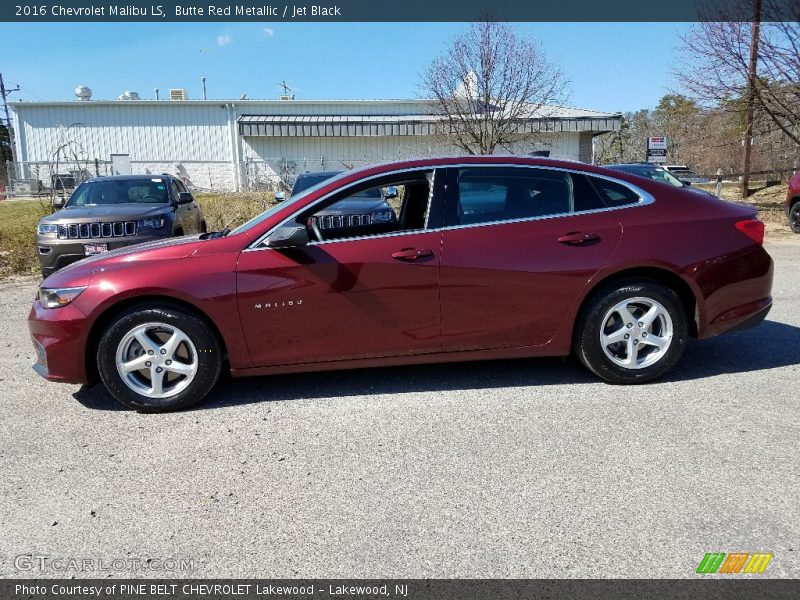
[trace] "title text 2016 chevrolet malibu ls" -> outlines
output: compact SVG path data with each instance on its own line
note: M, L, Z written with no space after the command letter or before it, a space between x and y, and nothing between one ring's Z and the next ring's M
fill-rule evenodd
M771 307L772 260L762 247L763 227L753 210L627 174L570 162L506 157L471 157L406 161L347 172L311 188L232 231L151 243L87 258L44 280L28 320L39 359L34 369L51 381L91 382L99 378L124 405L145 411L175 410L195 404L211 390L224 367L236 376L431 362L575 354L592 371L612 384L645 382L661 376L678 362L689 336L705 338L759 323ZM314 215L330 205L371 188L397 188L396 228L340 239L319 228Z

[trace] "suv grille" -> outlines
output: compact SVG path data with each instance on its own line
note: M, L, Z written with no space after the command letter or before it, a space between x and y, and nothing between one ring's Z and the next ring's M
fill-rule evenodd
M58 239L80 239L103 238L131 236L135 236L137 229L135 221L127 221L123 222L103 223L87 223L64 225L60 225L58 229Z
M350 215L343 215L325 216L317 217L317 222L320 229L336 229L361 226L366 226L371 224L371 214L352 214Z

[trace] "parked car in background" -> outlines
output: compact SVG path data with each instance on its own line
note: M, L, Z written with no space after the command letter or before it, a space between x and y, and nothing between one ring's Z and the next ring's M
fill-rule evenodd
M656 165L649 163L621 163L605 165L603 167L666 183L675 187L688 189L695 193L708 196L717 197L712 193L700 188L692 187L691 183L679 179L674 175L665 169Z
M143 242L206 231L206 225L201 209L181 180L168 174L156 175L132 175L100 177L81 183L69 198L62 209L41 219L38 224L36 243L42 273L45 277L70 264L88 256Z
M344 235L355 236L363 232L377 233L391 231L397 227L397 214L388 201L397 198L397 190L393 188L371 188L332 205L309 219L308 227L316 227L330 235L339 237ZM307 172L297 176L291 193L292 197L339 174L343 171L321 171L319 172Z
M180 409L199 402L213 387L224 367L237 376L501 358L574 355L598 377L615 384L643 383L662 376L678 362L690 337L707 338L760 323L772 306L773 261L762 246L764 227L751 206L729 203L622 172L577 163L538 158L473 156L411 160L350 171L327 179L234 229L120 249L73 264L44 280L28 317L37 358L35 370L50 381L90 383L99 379L125 406L152 412ZM356 238L310 225L333 206L389 187L398 189L397 224L391 232L366 226ZM748 340L733 337L730 352ZM630 393L631 403L653 394Z
M704 184L712 182L709 178L698 175L687 166L685 165L663 165L663 169L667 171L680 180L686 183L695 184L700 183Z
M800 233L800 170L790 178L788 187L787 196L785 204L788 221L793 232Z

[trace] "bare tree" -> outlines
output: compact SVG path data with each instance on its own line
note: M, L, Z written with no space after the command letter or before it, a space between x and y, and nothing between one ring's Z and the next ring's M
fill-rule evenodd
M800 146L800 24L792 16L785 0L728 0L718 6L706 6L701 21L684 37L682 51L686 61L676 74L687 92L710 107L719 107L745 115L750 102L755 115L754 122L768 129L778 129L796 144ZM751 47L757 49L754 65L751 69ZM753 17L757 2L761 4L758 8L759 19ZM753 136L767 132L753 130ZM768 118L759 119L760 114Z
M536 42L520 37L514 29L506 24L487 20L471 25L468 30L454 40L447 51L432 62L422 77L422 91L432 100L433 112L440 117L441 133L453 145L470 154L491 154L499 148L510 149L538 137L539 129L531 124L531 117L548 118L552 106L565 102L566 82L559 68L550 63Z

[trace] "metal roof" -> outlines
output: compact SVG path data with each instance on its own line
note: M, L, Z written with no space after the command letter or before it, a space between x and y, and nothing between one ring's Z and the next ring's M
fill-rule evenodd
M242 136L259 137L351 137L374 136L429 136L441 132L442 127L447 125L439 115L287 115L241 115L238 120L239 132ZM518 133L543 132L602 132L619 130L620 119L618 115L600 113L602 117L531 116L516 120Z

